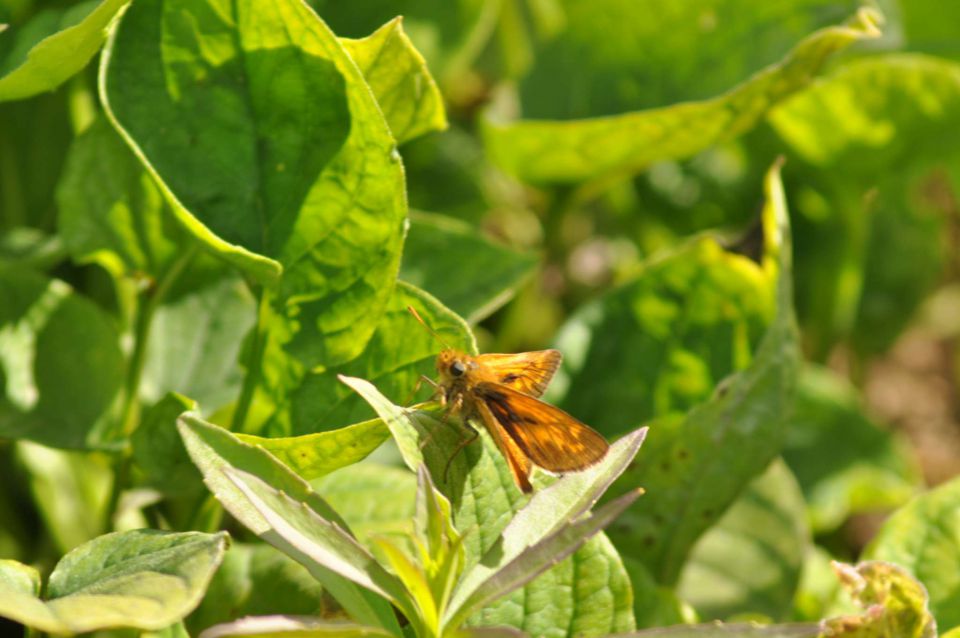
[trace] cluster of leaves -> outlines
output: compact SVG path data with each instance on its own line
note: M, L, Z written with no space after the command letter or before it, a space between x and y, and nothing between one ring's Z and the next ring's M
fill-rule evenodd
M960 92L954 33L929 0L891 3L884 36L878 11L839 0L644 3L633 0L464 0L389 6L294 0L94 0L46 9L24 0L0 6L0 103L0 581L0 615L34 632L230 636L604 636L926 636L959 631L960 478L918 496L919 474L901 441L865 415L856 383L869 360L888 349L935 287L949 259L941 238L954 204L951 126ZM536 474L533 497L520 494L494 444L485 434L447 464L463 433L431 405L403 408L441 346L406 311L413 306L448 345L470 352L556 345L567 356L548 397L614 441L601 464L558 478ZM832 541L851 514L899 507L852 566L829 560L858 558ZM821 365L839 347L852 360L853 383Z

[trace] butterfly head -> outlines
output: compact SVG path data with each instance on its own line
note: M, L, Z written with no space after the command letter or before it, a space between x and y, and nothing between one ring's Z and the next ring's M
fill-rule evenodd
M477 365L473 358L462 352L452 349L445 349L438 355L436 363L437 369L440 376L441 384L446 385L459 383L466 379L472 371L476 369Z

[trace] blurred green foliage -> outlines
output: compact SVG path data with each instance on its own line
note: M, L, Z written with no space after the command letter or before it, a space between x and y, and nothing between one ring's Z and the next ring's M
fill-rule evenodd
M0 0L0 615L40 631L184 636L218 626L209 636L338 631L343 635L511 634L600 636L699 620L826 621L841 636L931 635L959 628L957 481L926 491L922 463L865 390L908 332L945 353L938 379L956 396L958 317L948 300L957 283L960 95L960 11L934 0L681 0L474 0L346 3L323 0ZM464 432L458 417L399 407L425 399L438 350L512 352L553 346L567 357L546 397L604 434L620 450L594 469L556 479L537 472L532 500L517 491L505 462L486 432L447 465ZM644 635L818 635L817 625L728 625L659 630ZM866 519L899 508L877 533L854 535ZM291 623L236 618L283 613L314 616ZM830 568L828 558L857 559L883 562ZM610 523L643 486L648 494ZM406 308L414 307L437 336L420 326ZM225 555L224 528L240 541Z

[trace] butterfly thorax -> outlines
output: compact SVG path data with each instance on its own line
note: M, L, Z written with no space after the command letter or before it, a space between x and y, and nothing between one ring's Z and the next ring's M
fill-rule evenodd
M476 358L466 353L452 349L442 350L437 359L436 365L439 376L439 387L442 393L442 401L456 411L472 412L472 403L471 388L475 388L478 383L491 380L492 372L479 363Z

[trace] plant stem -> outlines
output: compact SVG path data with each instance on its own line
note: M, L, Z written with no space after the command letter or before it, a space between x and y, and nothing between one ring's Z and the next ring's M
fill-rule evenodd
M258 302L258 309L257 322L253 329L252 336L246 359L246 370L240 395L238 399L231 423L231 431L238 432L243 432L256 388L260 380L262 369L262 361L267 338L266 326L269 312L269 300L262 287L257 287L254 292Z

